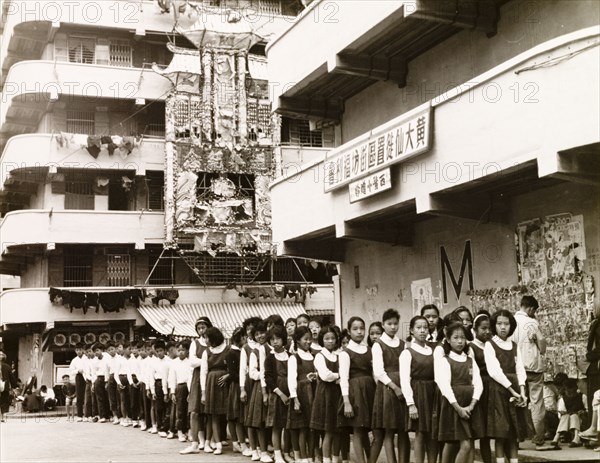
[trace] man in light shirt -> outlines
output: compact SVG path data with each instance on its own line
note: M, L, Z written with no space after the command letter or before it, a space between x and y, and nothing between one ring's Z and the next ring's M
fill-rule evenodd
M535 428L535 436L532 440L538 450L544 449L545 427L545 409L543 396L544 364L542 357L545 353L547 344L544 336L539 327L539 323L535 318L535 314L539 307L538 301L532 296L523 296L520 305L520 310L516 312L515 317L518 326L512 337L513 341L517 343L527 376L527 384L529 391L530 407L533 424Z
M87 363L88 363L87 359L84 355L84 347L82 343L76 343L75 350L76 355L70 362L70 380L75 383L76 389L76 397L77 419L78 422L82 422L84 414L84 407L86 383L84 375L88 367Z
M120 424L125 427L132 425L130 410L130 398L129 387L130 383L128 378L129 370L130 346L129 342L125 342L120 344L121 347L122 345L121 354L116 356L116 363L114 379L117 385L118 397L122 416Z

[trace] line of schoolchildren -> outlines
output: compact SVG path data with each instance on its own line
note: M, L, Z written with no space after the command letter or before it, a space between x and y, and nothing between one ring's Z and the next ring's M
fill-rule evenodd
M229 345L206 316L196 321L197 340L174 343L164 341L78 346L70 368L76 385L78 421L111 421L116 425L136 427L164 437L191 442L180 454L210 453L222 454L228 431L234 451L261 462L348 462L351 441L356 463L375 463L384 448L388 462L409 462L410 449L409 432L415 432L414 453L415 461L434 463L440 454L443 462L473 462L474 440L480 440L481 458L487 463L492 461L490 438L495 440L495 460L517 462L518 440L525 438L527 418L526 376L517 345L509 339L517 325L511 312L480 313L473 319L468 309L460 307L440 321L438 307L429 304L410 320L410 335L406 342L398 337L400 316L395 309L387 309L382 318L367 329L362 318L352 316L343 332L336 326L321 327L319 321L302 315L285 323L278 314L265 319L249 318L233 334Z

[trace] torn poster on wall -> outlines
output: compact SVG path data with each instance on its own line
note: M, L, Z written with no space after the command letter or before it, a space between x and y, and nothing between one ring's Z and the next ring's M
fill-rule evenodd
M519 272L519 279L523 284L573 274L580 270L581 262L586 259L586 254L583 215L572 216L569 212L545 217L543 219L537 218L518 224L516 234L517 261Z
M430 304L434 304L440 301L436 301L433 295L433 291L431 278L424 278L426 279L415 280L411 282L411 289L413 312L413 316L419 314L421 308L425 305Z

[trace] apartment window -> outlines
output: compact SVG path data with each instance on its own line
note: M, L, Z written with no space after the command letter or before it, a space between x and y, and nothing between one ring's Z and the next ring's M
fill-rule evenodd
M192 134L198 138L200 135L200 127L202 119L202 103L199 97L195 97L179 96L175 101L172 117L174 121L176 134L176 138L189 138Z
M73 175L68 175L65 179L65 209L72 210L95 210L95 202L93 189L91 180Z
M67 110L67 115L66 119L67 127L67 132L71 133L84 134L90 135L95 133L95 111Z
M319 130L310 130L310 125L308 120L294 119L283 117L281 128L281 141L282 145L309 147L333 147L334 141L334 137L333 126Z
M88 64L93 64L95 61L95 56L96 42L95 38L89 38L70 36L68 39L68 56L70 62Z
M164 210L164 173L159 171L146 171L146 181L148 194L147 201L147 208L156 211L160 211Z
M121 40L111 39L109 47L110 65L118 67L132 67L132 51L131 44L126 40Z
M130 256L127 249L115 248L106 248L105 252L107 260L107 276L108 286L126 286L130 285L131 267L131 263Z
M174 285L176 280L176 269L177 255L173 252L175 251L165 250L164 253L162 248L151 248L149 251L149 264L148 271L150 275L148 282L151 285Z
M93 248L86 246L66 246L63 250L64 266L63 264L64 287L84 287L93 285L92 277L93 273Z

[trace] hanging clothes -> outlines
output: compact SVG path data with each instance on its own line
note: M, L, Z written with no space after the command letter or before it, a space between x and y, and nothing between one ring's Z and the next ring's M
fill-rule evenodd
M97 314L99 311L99 297L98 293L92 292L86 292L85 295L85 308L87 309L91 308L96 310L95 311Z
M125 296L126 302L127 302L133 305L137 308L141 307L140 306L140 300L142 297L142 291L139 289L131 289L125 291Z
M101 150L101 136L89 135L87 139L87 149L90 154L96 159L97 159L99 154Z
M118 291L116 292L111 292L99 293L99 302L105 312L118 312L125 307L125 297L123 291Z
M63 297L62 295L63 291L56 288L50 287L48 293L50 302L54 304L62 304L63 302Z

